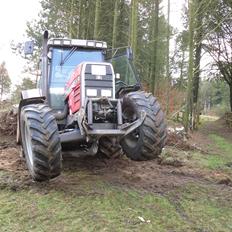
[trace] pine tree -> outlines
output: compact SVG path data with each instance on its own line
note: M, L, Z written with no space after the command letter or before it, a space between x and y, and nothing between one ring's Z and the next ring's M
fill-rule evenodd
M34 62L37 63L42 43L42 35L44 30L48 29L51 37L68 37L86 39L96 39L106 41L109 48L123 47L131 45L134 51L136 68L142 80L148 82L152 90L151 83L153 79L155 84L155 78L161 78L165 78L166 54L163 52L166 46L167 26L166 20L159 8L160 0L156 2L156 7L158 3L158 11L155 11L155 4L150 0L145 0L141 1L135 0L131 1L121 0L72 0L68 1L60 0L41 0L42 11L38 20L28 23L27 35L36 42L37 53Z
M199 93L200 73L200 66L201 60L202 46L203 34L203 30L204 28L202 24L202 20L204 17L203 13L204 6L203 4L204 0L195 0L195 3L197 7L197 9L195 13L196 17L195 28L195 46L194 65L193 84L193 129L197 129L198 127L199 120L198 97Z
M207 44L204 44L204 47L213 59L214 61L214 65L218 70L218 76L223 80L224 80L229 87L230 91L230 107L232 112L232 55L231 51L232 31L232 19L231 15L232 9L232 2L227 0L224 1L216 0L211 2L208 8L206 19L207 25L208 30L206 35L203 36L207 39Z
M131 46L134 53L135 60L137 57L137 39L138 31L137 33L138 27L138 0L132 0L131 5L131 25L130 42Z
M170 0L168 0L167 13L167 24L168 22L167 31L167 41L166 58L166 63L167 61L166 68L166 77L168 81L167 80L168 85L167 87L167 91L166 96L167 94L166 107L166 113L168 116L169 110L170 93L170 90L172 82L170 75L170 62L169 58L170 48L170 26L169 28L170 20Z
M21 92L24 90L32 89L35 88L36 84L36 83L29 78L23 78L22 82L20 84L16 84L14 91L11 96L11 98L12 102L16 104L20 101L21 97Z
M115 0L114 13L113 27L112 42L112 48L114 49L116 47L117 37L118 27L117 29L118 21L118 12L119 4L119 0Z
M158 70L157 61L158 51L159 33L159 4L160 4L159 0L155 0L154 18L154 31L153 38L154 42L153 53L153 59L151 75L151 91L154 95L155 89L156 80L158 79Z
M193 0L189 0L189 51L188 78L187 95L186 108L184 118L184 122L185 130L188 131L190 125L189 124L190 120L192 116L192 84L193 79L194 57L193 59L194 51L194 7Z
M8 92L10 90L11 82L10 78L8 74L8 72L5 66L5 62L2 62L0 66L0 100L2 100L4 94Z
M95 13L95 18L94 23L95 21L94 28L94 39L98 39L100 35L100 14L101 0L96 0Z

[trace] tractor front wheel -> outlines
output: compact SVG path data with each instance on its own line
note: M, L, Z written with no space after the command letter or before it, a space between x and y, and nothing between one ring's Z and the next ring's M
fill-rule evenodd
M124 120L131 122L137 119L141 116L141 111L146 111L146 116L144 122L141 126L121 140L121 144L123 149L127 156L133 160L138 161L142 161L154 159L158 157L161 153L162 149L165 145L167 136L166 127L164 120L164 115L158 102L156 98L152 94L140 91L136 92L132 92L124 96L123 101L122 107Z
M45 181L56 177L60 175L62 166L61 145L56 120L50 109L47 105L43 104L38 104L36 105L30 105L23 107L21 111L20 122L21 141L26 160L27 166L32 177L36 181Z

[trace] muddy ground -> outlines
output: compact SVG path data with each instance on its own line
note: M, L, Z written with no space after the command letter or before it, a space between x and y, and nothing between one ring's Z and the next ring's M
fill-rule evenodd
M174 143L171 147L164 148L164 153L171 153L172 157L171 160L160 158L154 161L140 162L135 162L124 157L117 159L106 159L93 157L77 158L64 158L63 163L63 172L61 176L47 183L34 183L31 179L26 168L24 159L21 154L21 148L16 145L14 136L10 136L0 135L0 170L5 172L0 177L0 188L10 188L14 190L29 188L39 188L43 186L44 191L57 190L72 192L78 191L78 183L85 178L89 179L94 178L99 178L108 183L118 186L125 186L136 189L140 191L145 191L163 194L185 184L192 182L207 185L213 185L218 186L219 190L228 191L232 193L232 186L230 177L221 172L217 172L203 169L191 164L191 157L192 147L195 147L196 151L208 155L211 151L215 152L216 147L208 145L213 143L207 135L211 133L217 134L232 142L232 130L225 125L223 120L210 123L202 127L200 131L191 135L188 144L191 148L190 151L184 149L176 148ZM84 171L85 176L81 175Z

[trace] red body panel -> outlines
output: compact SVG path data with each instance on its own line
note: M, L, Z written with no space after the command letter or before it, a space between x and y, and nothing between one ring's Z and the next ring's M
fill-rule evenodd
M70 79L66 85L65 91L66 93L66 99L68 102L70 113L74 114L75 113L81 108L81 73L82 65L79 65L74 71Z

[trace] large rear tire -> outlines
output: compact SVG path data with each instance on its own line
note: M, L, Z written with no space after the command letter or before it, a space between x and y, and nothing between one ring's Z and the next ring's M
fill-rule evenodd
M38 104L36 105L30 105L23 107L21 111L20 122L21 141L25 156L27 166L32 177L36 181L45 181L56 177L61 174L62 164L61 145L56 120L50 109L47 105L43 104Z
M141 161L154 159L158 157L161 153L162 149L165 145L167 136L166 127L164 120L164 114L156 98L152 94L139 91L137 92L132 92L124 96L123 101L122 107L124 119L131 121L133 121L141 116L141 111L146 111L146 116L144 122L141 126L121 140L121 145L127 156L133 160L137 161Z

